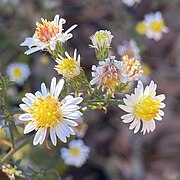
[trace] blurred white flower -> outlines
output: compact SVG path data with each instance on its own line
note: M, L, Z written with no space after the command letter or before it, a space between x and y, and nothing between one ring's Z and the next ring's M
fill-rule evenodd
M56 15L53 21L49 21L46 19L41 18L42 23L38 23L37 21L36 25L37 27L33 37L30 37L26 38L24 42L19 45L24 46L28 46L29 50L28 50L24 53L28 55L30 54L40 50L45 50L43 49L49 50L49 49L53 51L57 48L56 47L57 42L63 43L73 37L74 36L70 33L75 27L76 29L77 25L74 25L64 32L63 25L64 24L66 23L66 20L62 18L59 17L59 15Z
M146 130L149 134L150 130L152 133L155 129L155 120L161 121L164 114L164 112L160 109L165 107L165 105L162 101L166 98L164 94L158 95L156 95L156 91L157 85L153 82L155 81L151 81L150 85L148 86L144 89L143 85L141 81L138 81L138 84L134 91L134 94L128 95L123 100L125 104L126 105L119 105L119 109L120 108L127 112L128 114L122 116L121 118L122 118L124 123L131 123L129 129L134 129L134 133L138 132L140 128L142 122L142 128L141 132L146 133Z
M20 104L20 108L26 112L26 113L19 116L19 119L22 121L28 122L24 130L24 135L33 131L37 131L33 141L33 145L42 144L49 133L53 145L56 146L57 142L56 135L63 143L67 142L66 137L70 137L70 135L75 135L74 130L70 127L78 125L74 120L79 118L82 114L79 110L78 104L82 102L83 98L79 97L74 98L73 96L69 95L65 97L62 101L59 101L58 98L62 90L65 80L61 79L56 86L56 78L53 78L51 82L50 91L49 93L44 83L41 84L41 92L39 91L36 92L35 95L31 93L26 93L24 98L21 99L25 104Z
M66 165L71 165L77 167L81 167L86 161L89 156L90 150L91 149L87 146L83 144L85 143L81 140L72 140L69 144L69 148L61 148L61 156L63 159Z
M162 38L163 34L169 32L169 31L168 27L166 27L161 11L160 13L159 11L154 13L152 12L148 14L146 14L144 20L138 23L137 22L136 29L139 34L146 35L146 37L150 39L155 39L153 40L158 41Z
M7 68L7 73L11 81L15 81L17 84L22 85L26 79L30 76L30 70L28 65L27 64L15 62L16 63L11 63Z
M132 39L129 41L124 41L123 45L119 45L117 48L117 50L118 54L122 57L126 55L127 55L131 58L133 58L139 60L141 59L140 54L139 56L140 50L138 47L136 42Z
M145 22L147 23L148 27L146 32L146 36L151 39L155 39L153 40L158 41L162 38L163 33L167 33L169 31L167 27L166 28L165 23L162 15L161 12L158 11L158 12L146 14L145 17Z
M121 1L129 7L133 7L132 6L137 3L138 4L143 0L123 0Z

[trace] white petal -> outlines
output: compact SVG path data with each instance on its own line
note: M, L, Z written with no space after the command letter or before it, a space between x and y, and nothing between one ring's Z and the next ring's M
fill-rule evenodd
M42 83L41 86L41 91L43 96L46 96L47 94L47 89L45 83Z
M92 85L96 84L99 80L99 76L98 76L94 78L90 81L90 84Z
M132 114L130 117L123 120L122 122L127 123L129 123L133 121L134 117Z
M70 126L78 126L78 124L74 121L66 119L63 119L64 122Z
M165 103L161 103L159 107L160 108L165 108L166 104L165 106Z
M21 121L30 121L34 119L31 114L27 113L20 115L19 118Z
M132 112L133 108L128 106L122 105L118 105L118 107L127 112Z
M43 128L41 131L41 136L40 143L41 145L44 141L46 137L47 128Z
M67 34L77 27L77 24L76 24L72 26L67 30L66 29L65 34Z
M33 145L36 145L40 142L41 138L41 129L39 129L36 133L33 141Z
M73 99L73 96L69 95L65 97L61 102L63 104L65 104L68 100Z
M36 100L36 96L31 93L26 93L25 95L29 100L34 101Z
M42 93L38 91L34 94L38 97L42 97L44 95L40 94Z
M158 112L160 116L164 116L164 112L161 110L158 111Z
M134 133L137 133L138 132L140 128L141 122L142 121L138 120L136 121L138 122L134 130Z
M56 78L54 77L51 82L50 89L50 93L53 97L55 91L56 85Z
M72 114L66 113L65 112L64 117L68 119L77 119L81 116L83 115L80 111L76 111L74 112L70 113Z
M75 97L77 98L72 98L67 100L64 105L64 106L77 104L81 103L83 100L83 98L81 97Z
M56 134L55 133L55 128L50 128L50 137L53 145L56 146L57 142Z
M149 121L151 122L150 126L150 130L152 133L155 129L156 125L155 126L155 121L153 120Z
M155 96L155 98L161 101L164 101L165 97L165 96L166 95L163 94Z
M27 111L25 110L29 109L29 106L25 104L20 104L19 106L22 110Z
M24 134L26 134L34 130L35 130L36 126L36 125L35 121L34 123L31 123L27 124L24 130Z
M62 78L58 83L55 90L54 97L57 98L58 98L58 97L60 94L64 84L64 80Z
M62 142L66 143L67 141L66 136L63 135L65 134L63 134L61 129L59 129L59 128L56 124L55 129L55 131L58 137Z

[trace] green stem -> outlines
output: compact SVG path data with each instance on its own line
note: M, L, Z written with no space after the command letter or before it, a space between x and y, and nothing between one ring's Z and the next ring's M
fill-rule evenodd
M20 149L26 145L32 140L32 136L31 136L27 138L22 141L20 141L20 142L16 144L16 148L12 149L2 158L0 162L0 166L1 166L7 162L12 156L12 155L18 151Z

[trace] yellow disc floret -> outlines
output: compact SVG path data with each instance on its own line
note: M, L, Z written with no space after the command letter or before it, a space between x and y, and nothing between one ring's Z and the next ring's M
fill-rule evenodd
M145 34L147 30L147 25L143 22L139 22L136 26L136 31L140 34Z
M153 21L150 25L150 27L152 30L153 31L159 33L157 32L162 32L162 31L164 27L165 26L164 21L157 20Z
M134 110L134 114L136 117L146 121L149 121L157 116L159 108L159 107L161 103L160 101L154 98L153 98L151 94L148 95L148 96L141 100L139 102L136 106L135 104Z
M70 149L69 147L69 152L72 156L76 157L79 156L81 151L80 148L76 147L71 147Z
M68 79L71 79L79 75L80 73L80 68L81 70L79 62L75 61L72 57L71 59L66 58L64 59L56 65L56 68L55 68L59 74L60 74L64 75L62 76Z
M45 19L42 18L41 20L42 22L42 24L41 24L37 22L36 25L37 26L35 34L38 39L43 42L49 42L53 36L54 37L58 32L59 34L59 28L57 27L49 21Z
M55 124L56 124L60 121L61 121L63 117L61 109L61 105L60 102L51 95L49 94L45 97L38 97L38 99L32 103L33 109L27 111L32 114L32 115L34 119L30 122L35 122L37 126L37 130L40 128L46 128L51 127Z
M23 74L22 70L19 68L14 68L13 72L12 73L13 77L14 77L18 78L22 76Z

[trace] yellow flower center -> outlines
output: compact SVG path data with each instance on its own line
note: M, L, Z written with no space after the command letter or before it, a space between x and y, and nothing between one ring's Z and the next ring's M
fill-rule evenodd
M98 32L96 35L97 40L101 42L102 41L107 40L105 39L109 39L109 34L106 32Z
M79 156L81 151L80 148L76 147L75 149L75 147L71 147L70 149L69 147L69 152L71 155L75 157Z
M139 22L136 26L136 31L140 34L145 34L145 33L147 30L147 25L143 22Z
M57 73L64 75L62 76L68 79L71 79L79 75L80 73L80 66L78 62L73 59L65 59L67 58L63 59L63 61L57 65L56 66L56 70L59 72Z
M150 26L153 31L159 33L157 32L162 32L164 25L165 27L164 21L162 21L156 20L152 22Z
M161 102L158 100L152 97L151 93L150 95L149 95L140 101L139 102L136 106L135 104L134 110L134 114L136 117L146 121L150 121L151 119L156 117L158 113L159 107Z
M23 74L22 70L19 68L14 68L13 73L12 73L14 77L18 78L22 76Z
M63 116L61 109L61 105L59 101L49 94L45 97L38 97L38 99L32 103L33 109L28 110L29 113L31 113L34 119L30 122L36 122L37 126L37 130L41 128L46 128L51 127L55 124L56 124L62 120Z
M36 24L37 28L36 29L35 34L38 39L43 42L49 42L53 36L54 37L58 32L59 34L59 28L60 27L56 26L49 21L45 19L42 18L41 20L42 22L42 24L41 24L37 22Z

